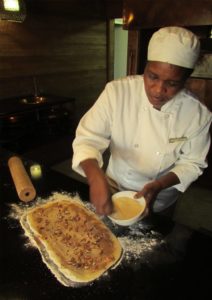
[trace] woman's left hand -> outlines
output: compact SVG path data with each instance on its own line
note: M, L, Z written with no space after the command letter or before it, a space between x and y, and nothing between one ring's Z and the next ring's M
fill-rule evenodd
M135 196L135 198L137 198L144 197L146 201L147 207L147 211L149 211L150 206L156 198L158 194L162 189L162 187L159 181L157 180L151 182L146 184L141 191L137 192Z

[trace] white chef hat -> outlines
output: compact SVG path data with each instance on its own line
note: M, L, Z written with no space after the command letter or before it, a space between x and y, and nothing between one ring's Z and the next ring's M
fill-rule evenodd
M147 57L148 61L155 61L164 62L180 66L187 68L193 69L199 56L200 48L200 44L199 40L195 34L188 30L181 27L171 26L169 27L165 27L160 29L153 34L150 40L148 47L148 52Z

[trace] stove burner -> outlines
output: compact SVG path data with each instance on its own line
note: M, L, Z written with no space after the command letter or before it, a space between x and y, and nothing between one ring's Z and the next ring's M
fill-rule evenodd
M33 93L35 94L18 96L14 98L3 99L0 104L0 147L2 146L10 151L18 153L25 153L40 147L48 142L58 141L58 137L66 136L73 133L75 126L73 115L75 99L65 97L39 94Z
M40 96L36 96L31 98L24 98L20 100L22 104L34 104L32 105L38 104L42 104L46 102L47 101L46 97Z

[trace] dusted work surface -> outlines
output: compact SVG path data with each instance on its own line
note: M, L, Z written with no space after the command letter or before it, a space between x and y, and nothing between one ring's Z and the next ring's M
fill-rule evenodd
M210 237L196 233L190 243L187 255L183 262L175 264L161 262L155 263L151 260L151 243L149 243L145 249L145 241L160 239L161 235L167 231L170 225L163 219L150 219L132 228L122 228L113 226L109 223L112 229L122 241L130 234L134 236L135 248L138 244L136 240L144 241L143 246L143 253L140 253L142 259L138 260L136 264L132 258L129 264L125 258L125 263L120 264L118 267L90 285L79 288L68 288L59 283L52 273L47 269L46 265L42 262L40 254L37 249L27 246L27 240L24 236L23 231L18 220L11 218L11 205L26 205L19 200L14 187L6 164L1 164L0 191L0 212L1 216L0 223L0 299L16 300L21 299L33 300L34 299L61 299L65 300L80 299L142 299L146 300L155 299L189 299L199 295L200 299L206 299L206 295L210 292L211 288L210 284L212 275L211 261L212 241ZM82 199L86 201L88 198L88 190L87 186L83 184L58 173L43 168L42 177L33 181L36 188L38 197L47 198L55 191L60 192L64 191L69 194L77 191ZM31 163L25 161L26 169ZM131 248L132 244L127 246ZM143 255L148 252L147 256Z

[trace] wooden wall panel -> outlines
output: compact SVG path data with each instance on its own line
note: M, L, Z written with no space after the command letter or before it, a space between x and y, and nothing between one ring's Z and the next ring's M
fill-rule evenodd
M194 93L200 100L203 103L207 106L210 111L212 111L212 80L208 79L192 78L190 78L187 82L186 87Z
M14 96L34 94L33 77L37 77L36 78L40 92L76 98L76 115L81 116L92 104L103 88L107 80L107 22L99 20L73 20L66 16L54 16L34 15L27 18L23 24L0 21L0 99L9 98Z
M123 8L124 28L129 29L150 28L168 26L172 25L183 26L189 26L212 25L212 0L179 0L175 1L165 0L156 1L152 0L124 0Z
M100 19L113 18L121 18L123 10L123 0L25 0L26 6L29 13L33 12L33 13L37 12L39 14L67 15L73 19L85 18L88 17L93 19L96 18Z

